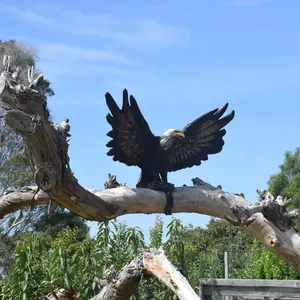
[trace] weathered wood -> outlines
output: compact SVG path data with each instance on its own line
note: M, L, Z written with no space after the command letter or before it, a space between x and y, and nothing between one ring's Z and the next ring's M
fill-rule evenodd
M43 295L38 298L38 300L80 300L75 294L73 291L67 290L63 288L62 288L55 292L50 293L47 295Z
M143 265L143 255L140 255L131 262L123 267L123 268L118 274L113 266L106 271L104 275L103 287L99 294L89 300L128 300L131 296L136 288L140 280L144 270Z
M168 287L177 295L179 299L184 300L201 300L194 291L189 284L185 278L170 262L165 255L163 248L159 248L158 250L153 251L144 251L144 256L143 263L146 273L156 277Z
M122 186L126 186L126 184L122 184L120 183L116 180L116 176L109 173L108 176L108 182L107 180L104 184L104 189L109 189L118 187Z
M35 170L35 181L39 188L48 193L52 199L65 207L78 213L83 217L92 220L95 215L105 220L107 214L110 215L114 213L114 206L103 202L98 210L96 205L99 201L98 197L83 188L74 177L69 165L68 148L68 140L70 127L69 120L56 124L52 124L48 121L49 114L45 97L35 90L35 86L43 76L39 75L35 80L32 76L28 76L30 81L28 85L20 84L16 78L14 78L11 69L9 60L5 55L4 64L4 70L0 77L0 96L1 102L6 110L5 119L10 126L23 136L24 142L29 153ZM93 208L86 203L87 198L89 203L93 202L96 206Z
M69 120L56 124L52 124L48 121L49 117L46 99L35 90L35 86L42 77L41 75L35 79L29 75L29 85L20 84L11 71L9 60L5 59L4 70L0 77L0 99L6 110L6 120L10 126L22 134L26 147L30 154L35 171L35 180L38 187L44 191L34 197L37 204L52 200L81 216L89 220L102 221L110 220L125 214L144 213L164 213L165 195L160 192L147 189L131 189L127 187L118 187L102 191L88 190L82 187L75 178L70 168L68 153L68 140L70 127ZM219 185L217 189L197 178L193 178L193 183L199 186L175 188L173 213L184 212L190 212L208 215L226 219L242 228L256 238L266 247L278 255L298 271L300 271L300 237L291 224L296 212L289 212L286 208L287 203L280 198L267 197L258 203L254 204L247 201L245 197L224 192ZM24 190L7 194L0 198L0 218L8 214L31 204L33 192Z
M270 280L248 279L201 279L200 282L201 297L216 295L221 296L226 296L257 297L290 298L293 299L300 299L300 281L296 280Z

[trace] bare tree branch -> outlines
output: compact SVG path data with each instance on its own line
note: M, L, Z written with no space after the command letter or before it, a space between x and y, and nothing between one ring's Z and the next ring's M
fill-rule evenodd
M50 199L49 195L42 191L35 195L34 200L33 197L37 187L32 187L28 186L30 187L25 187L20 190L8 191L4 192L2 196L0 196L0 219L7 215L18 210L22 209L26 207L30 207L33 200L36 205L49 203Z
M131 189L125 186L98 191L84 189L78 182L71 171L68 154L68 140L70 127L69 120L56 124L51 124L48 120L49 114L45 97L35 90L35 86L42 77L33 78L33 69L29 73L29 85L20 84L10 69L10 60L6 57L4 61L4 70L0 77L0 99L6 109L5 120L8 125L22 135L35 169L35 182L42 191L36 195L34 200L36 204L47 203L50 199L67 208L73 212L89 220L104 221L112 219L124 214L145 213L164 213L165 197L163 193L147 189ZM288 201L279 197L275 199L267 194L258 202L254 204L249 202L241 195L230 194L222 191L221 187L216 188L196 178L192 181L198 187L186 187L176 188L174 194L174 207L172 212L191 212L224 218L239 226L256 238L266 247L278 255L298 271L300 271L300 237L291 224L296 211L289 212L286 208ZM8 214L31 204L35 188L8 193L0 197L0 218Z
M295 230L289 221L284 223L282 215L288 215L288 211L284 209L284 206L280 206L282 198L267 200L266 202L250 203L243 197L225 192L206 183L202 183L201 186L187 187L180 187L175 189L173 213L195 213L204 214L233 221L237 225L241 225L241 228L256 238L266 247L271 250L292 266L298 271L300 271L300 235ZM164 194L160 192L147 189L133 189L125 186L100 191L98 190L89 190L98 200L97 204L87 197L84 205L89 205L89 211L94 212L89 215L91 220L98 221L103 221L115 218L119 216L127 214L146 213L163 213L165 204ZM14 211L14 207L20 208L31 204L32 198L32 192L14 192L0 197L0 216L2 217L7 213ZM106 203L105 207L112 205L114 206L114 213L107 214L104 219L97 211L102 209L102 203ZM39 192L36 196L36 201L38 204L45 203L51 199L45 192ZM83 205L78 200L73 203L73 212L82 215L80 210ZM282 213L271 215L273 220L267 219L264 214L269 217L266 211L275 211L277 207L281 207ZM253 219L251 223L237 221L247 218ZM244 216L241 216L241 212L244 212Z
M165 255L163 248L159 248L158 250L144 251L144 256L143 263L146 273L156 277L162 282L177 295L180 300L186 300L184 299L193 300L198 300L200 299L195 292L191 287L185 278L172 264Z
M133 294L143 274L143 255L140 255L133 260L129 264L125 265L118 274L112 265L108 270L105 271L104 278L103 287L99 294L92 298L91 300L128 300Z

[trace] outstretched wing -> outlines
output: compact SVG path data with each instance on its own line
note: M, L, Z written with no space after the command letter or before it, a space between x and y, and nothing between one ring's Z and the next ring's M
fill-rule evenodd
M129 166L135 165L139 166L154 143L155 138L141 112L135 99L131 94L130 99L130 103L128 99L128 93L125 88L123 91L123 104L122 109L120 109L111 95L107 92L105 95L107 105L111 113L106 116L108 123L112 126L112 130L107 133L107 136L113 138L105 145L111 148L107 153L108 156L113 156L113 160L122 162Z
M207 160L209 154L214 154L218 153L222 150L224 143L223 137L226 133L226 129L221 129L228 124L234 117L234 111L222 118L221 118L228 106L227 102L222 108L213 110L203 115L189 124L182 130L185 135L185 138L182 143L175 146L172 151L170 164L169 165L168 171L174 171L202 164L201 161Z

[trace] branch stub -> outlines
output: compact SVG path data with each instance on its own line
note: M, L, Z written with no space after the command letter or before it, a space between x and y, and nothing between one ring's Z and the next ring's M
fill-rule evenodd
M34 123L32 118L29 114L25 113L22 111L14 109L13 109L6 112L4 117L7 124L10 127L23 135L29 135L34 133L35 131L36 123Z
M57 172L52 168L50 166L46 166L46 165L39 168L38 169L35 173L34 176L34 178L37 184L40 189L46 192L49 192L56 188L57 188L59 180L59 176Z

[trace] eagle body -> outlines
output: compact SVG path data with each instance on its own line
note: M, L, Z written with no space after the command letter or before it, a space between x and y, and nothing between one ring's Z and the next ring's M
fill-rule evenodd
M227 125L234 117L234 111L222 118L221 118L229 105L227 103L221 109L215 109L201 116L185 126L182 130L174 129L170 129L158 136L154 135L142 114L135 99L132 95L128 98L128 93L126 89L123 90L123 103L122 108L119 108L112 96L108 93L105 94L106 102L110 112L106 117L108 122L113 129L106 134L112 138L106 146L110 148L107 155L112 156L114 161L118 161L130 166L138 166L141 170L141 174L138 182L136 186L142 188L146 188L150 185L158 182L168 184L168 172L176 171L181 169L193 167L208 159L208 155L218 153L222 150L224 143L223 137L227 131L223 127Z
M172 133L175 132L175 129L169 130L160 136L156 136L156 138L153 143L153 147L149 148L147 152L145 153L145 157L140 165L138 165L141 169L141 173L140 178L136 186L140 188L144 188L148 187L150 183L162 181L166 184L167 180L168 167L172 160L172 150L175 145L179 144L183 138L182 134L176 135Z

